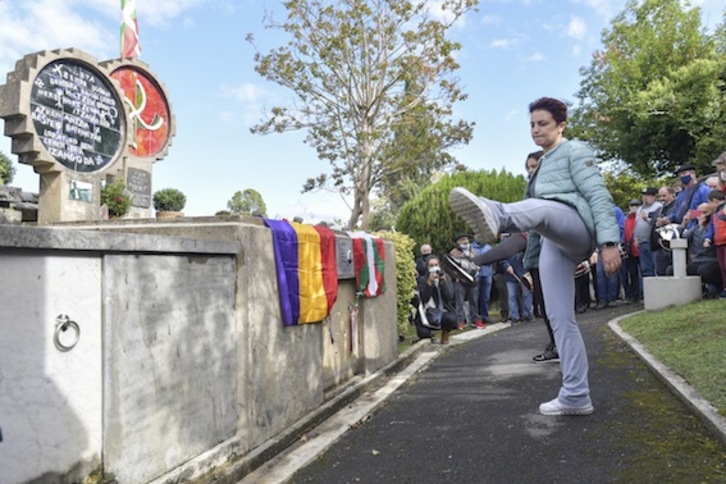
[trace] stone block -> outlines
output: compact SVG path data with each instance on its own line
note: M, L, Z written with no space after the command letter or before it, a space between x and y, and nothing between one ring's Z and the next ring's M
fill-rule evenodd
M643 288L644 306L646 310L655 310L664 308L670 306L676 306L685 304L700 299L702 294L700 277L696 276L688 276L686 277L647 277L643 278Z

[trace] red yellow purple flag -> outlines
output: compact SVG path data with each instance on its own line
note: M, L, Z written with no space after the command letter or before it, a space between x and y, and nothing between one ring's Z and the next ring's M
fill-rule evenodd
M139 56L141 52L138 36L138 28L136 12L136 0L121 0L122 15L121 36L121 54L122 58L133 58Z
M282 318L285 326L322 321L329 313L337 297L338 285L335 235L330 229L281 220L263 219L266 225L271 229Z

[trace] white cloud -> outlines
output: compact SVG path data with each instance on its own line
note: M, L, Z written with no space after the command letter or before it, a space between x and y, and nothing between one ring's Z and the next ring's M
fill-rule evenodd
M137 8L139 20L143 19L143 22L155 27L166 27L172 19L176 18L188 11L209 2L209 0L156 0L152 1L137 1Z
M267 91L253 83L246 82L233 86L221 86L220 90L225 97L232 98L245 103L251 103L258 102L269 94Z
M581 52L582 51L582 47L579 45L574 45L572 49L572 56L574 57L578 56Z
M514 39L495 39L489 43L489 47L495 48L506 49L516 44L518 40Z
M578 4L582 4L590 8L603 18L608 19L612 17L614 13L621 10L625 4L625 0L573 0L573 3Z
M585 21L579 17L573 16L570 21L567 30L567 35L578 40L582 40L585 36L587 32L587 27Z
M251 126L261 120L264 115L263 102L272 97L270 92L260 87L253 83L247 82L232 86L228 86L224 85L220 87L220 91L223 97L235 100L241 104L240 110L236 112L224 111L218 114L221 120L228 123L240 123L246 126Z
M492 25L499 24L501 21L501 17L494 15L486 15L482 17L481 23L487 25Z
M120 2L116 0L49 0L6 2L0 0L0 17L3 23L0 33L0 66L12 68L13 64L27 54L42 50L75 47L100 60L118 57L121 16ZM144 26L164 26L172 19L180 16L190 9L201 5L211 0L156 0L137 2L140 33L143 39Z
M516 109L512 109L506 114L505 118L508 122L509 121L520 115L520 110L515 108Z
M0 3L0 16L3 20L3 26L0 30L0 61L13 62L32 52L48 49L75 47L97 57L104 57L109 53L112 39L117 41L118 34L109 32L105 26L82 15L73 8L73 2L57 0L41 0L43 1L25 3L21 6L12 6L15 4Z
M539 52L535 52L535 53L531 55L528 59L529 61L536 62L541 62L546 60L546 56Z

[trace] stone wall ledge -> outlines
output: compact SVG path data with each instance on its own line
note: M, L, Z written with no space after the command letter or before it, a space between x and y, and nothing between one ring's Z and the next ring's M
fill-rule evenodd
M165 253L211 255L236 255L240 250L239 244L231 241L222 241L191 239L167 236L126 233L113 231L86 230L69 227L47 226L42 227L28 226L0 225L0 249L51 250L98 252L102 253L115 252Z

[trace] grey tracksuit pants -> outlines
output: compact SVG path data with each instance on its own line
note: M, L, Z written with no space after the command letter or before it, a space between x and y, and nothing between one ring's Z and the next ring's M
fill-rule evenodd
M540 275L547 314L551 324L560 358L562 377L562 384L559 394L560 402L578 407L590 403L588 376L588 361L584 342L575 318L574 304L575 290L574 270L577 264L591 255L592 237L578 212L569 205L554 201L531 198L519 202L504 204L483 199L496 216L500 216L500 232L521 232L532 230L543 236L539 264Z

